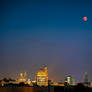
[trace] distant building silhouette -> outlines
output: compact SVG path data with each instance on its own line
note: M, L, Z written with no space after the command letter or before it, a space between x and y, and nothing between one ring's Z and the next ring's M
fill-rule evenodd
M88 83L88 74L89 73L85 72L83 77L84 83Z

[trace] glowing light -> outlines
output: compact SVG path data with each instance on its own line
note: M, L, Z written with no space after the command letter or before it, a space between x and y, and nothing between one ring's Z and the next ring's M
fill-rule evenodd
M45 65L44 69L40 69L37 73L36 77L37 85L42 86L48 86L48 76L47 67Z
M83 17L83 21L87 21L89 19L87 17Z

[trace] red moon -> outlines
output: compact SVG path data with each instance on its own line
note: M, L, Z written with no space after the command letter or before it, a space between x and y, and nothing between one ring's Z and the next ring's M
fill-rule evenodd
M87 17L83 17L83 20L86 21L87 21Z

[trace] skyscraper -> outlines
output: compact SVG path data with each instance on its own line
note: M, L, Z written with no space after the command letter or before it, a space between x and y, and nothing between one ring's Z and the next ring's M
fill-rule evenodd
M38 86L48 86L48 75L47 66L45 66L44 69L42 68L38 71L36 77L36 81Z
M65 81L68 85L75 85L75 81L74 77L73 77L69 75L70 76L66 76Z
M88 74L89 73L85 72L83 77L84 83L88 83Z
M24 82L24 84L27 80L27 76L26 71L24 74L22 73L21 72L18 80L18 82Z

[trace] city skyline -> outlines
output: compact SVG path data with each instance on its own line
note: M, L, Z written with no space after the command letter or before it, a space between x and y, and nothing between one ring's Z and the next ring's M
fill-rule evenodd
M9 76L8 77L4 76L2 78L0 78L2 80L6 78L6 79L12 79L12 80L16 80L17 81L17 80L21 82L21 81L25 81L30 79L31 81L35 81L36 80L36 77L38 75L38 76L42 74L43 77L43 73L45 74L44 72L46 71L46 73L48 77L48 80L54 81L53 82L60 82L60 81L64 83L66 79L66 77L68 77L69 76L70 77L70 76L75 79L74 79L76 83L82 83L87 81L87 82L91 82L91 80L89 80L89 77L87 72L84 72L84 74L82 75L82 80L77 80L75 78L73 75L68 73L64 75L64 78L63 79L57 79L55 80L53 77L51 78L49 77L49 75L48 75L48 69L46 68L46 70L45 70L45 67L47 67L47 65L45 64L40 67L40 68L36 71L36 73L33 73L34 76L28 75L29 73L26 71L19 72L17 74L15 74L16 76L15 77ZM23 79L21 79L22 77ZM43 72L43 73L42 72ZM57 76L56 76L57 77ZM34 78L33 78L34 77ZM26 79L25 78L26 78Z
M15 0L17 1L6 0L2 1L2 0L0 2L0 8L1 6L0 13L0 64L0 78L5 77L3 76L16 78L18 73L23 72L27 72L29 77L30 77L34 78L35 74L41 65L46 64L47 64L48 68L49 78L55 80L60 80L64 79L65 75L68 74L72 75L75 77L76 81L82 81L84 72L87 72L90 82L92 79L92 49L92 1L90 0L56 0L38 0L30 0L32 1L26 0L28 1L22 0ZM88 20L87 21L83 21L83 17L87 16Z
M48 83L47 82L50 81L54 82L59 83L59 82L64 83L66 82L66 80L70 80L70 79L74 81L74 85L77 83L89 83L87 82L91 83L92 81L90 81L88 77L88 73L86 72L84 73L83 78L83 79L79 81L75 79L75 77L74 76L70 74L66 74L63 79L57 80L52 79L54 78L49 78L48 72L48 68L46 64L44 65L43 65L38 69L36 73L33 74L35 75L33 79L30 75L29 77L26 70L26 72L21 72L17 74L17 77L13 78L12 76L10 77L4 77L1 79L0 80L5 80L3 79L9 80L13 80L17 82L15 83L19 83L24 82L24 83L28 81L29 80L34 82L35 81L39 83L38 84L38 85L43 86L41 85L40 84L39 82L43 82L42 83L43 84L44 81L42 81L44 78L45 76L46 78L46 83L44 85L48 85ZM67 81L68 82L70 83L70 81Z

